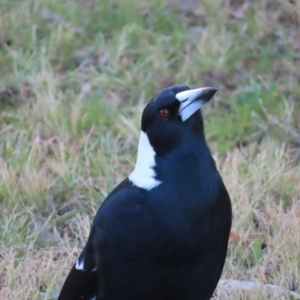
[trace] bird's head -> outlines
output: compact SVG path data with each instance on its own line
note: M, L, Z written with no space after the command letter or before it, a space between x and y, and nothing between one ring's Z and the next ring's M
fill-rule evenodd
M150 143L158 155L163 156L181 144L183 146L187 146L187 139L194 135L199 138L204 137L203 123L200 108L213 97L217 90L214 88L208 87L196 89L189 89L188 86L181 85L165 89L156 96L148 103L143 112L141 126L142 132L146 133Z
M146 189L150 189L160 184L155 178L156 175L154 169L156 163L155 156L163 157L177 150L180 151L185 149L194 147L196 142L204 139L203 120L200 112L200 108L213 97L217 90L214 88L208 87L190 90L188 86L181 85L171 87L164 90L152 99L148 103L143 112L141 124L141 132L138 150L138 155L136 165L134 171L130 174L129 179L136 185Z

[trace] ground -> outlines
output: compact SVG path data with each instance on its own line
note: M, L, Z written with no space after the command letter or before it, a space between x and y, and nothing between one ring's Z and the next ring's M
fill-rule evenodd
M233 228L241 237L230 242L227 260L222 278L273 284L288 290L300 292L300 97L300 2L296 0L227 1L223 0L152 0L101 1L93 0L0 0L0 296L0 300L21 299L35 300L55 298L71 266L85 243L93 215L112 188L132 171L135 161L141 113L145 104L155 93L168 86L183 83L192 87L213 86L219 89L213 101L203 109L206 137L232 199L234 216ZM268 295L260 290L243 291L239 289L227 290L220 285L215 299L287 299L272 293Z

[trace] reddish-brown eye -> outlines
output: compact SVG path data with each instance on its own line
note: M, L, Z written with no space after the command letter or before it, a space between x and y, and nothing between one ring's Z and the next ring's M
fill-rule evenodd
M163 108L159 109L159 116L164 119L169 117L171 113L169 109L167 108Z

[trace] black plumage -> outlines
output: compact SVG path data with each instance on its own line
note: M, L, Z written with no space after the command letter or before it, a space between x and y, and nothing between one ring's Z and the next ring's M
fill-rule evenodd
M137 162L134 171L110 193L101 206L93 222L87 243L77 262L73 267L62 289L59 300L93 299L100 300L204 300L210 299L220 278L225 261L231 224L231 208L230 199L205 140L203 122L200 107L212 97L216 91L213 87L191 90L186 86L176 86L164 90L149 102L143 112Z

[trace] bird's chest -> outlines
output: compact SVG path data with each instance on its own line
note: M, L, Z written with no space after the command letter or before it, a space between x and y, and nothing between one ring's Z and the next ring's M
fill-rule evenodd
M186 184L182 185L178 184L169 189L163 189L160 192L158 188L156 195L152 198L154 200L151 206L151 210L155 217L155 224L158 234L156 237L164 244L170 245L174 244L179 248L192 248L196 246L203 245L204 240L208 241L211 232L215 230L217 224L218 212L214 204L214 193L211 192L209 187L202 187L198 182L198 185L190 184Z

